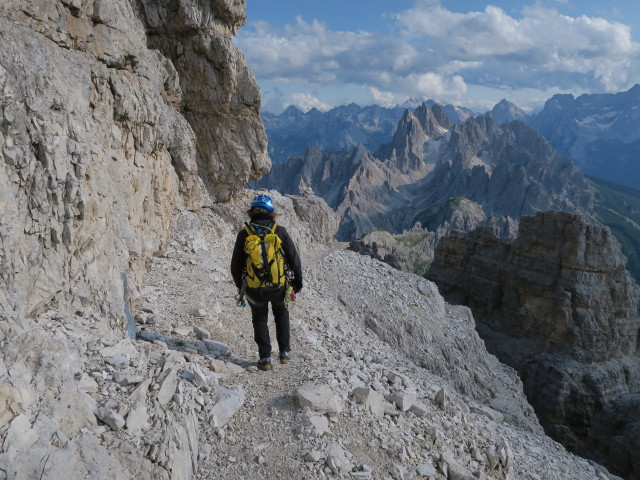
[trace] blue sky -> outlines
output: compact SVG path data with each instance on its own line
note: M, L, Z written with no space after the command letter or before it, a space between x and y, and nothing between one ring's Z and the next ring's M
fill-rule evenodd
M623 91L640 82L640 0L501 0L488 3L468 0L247 0L247 23L233 40L245 54L261 88L264 110L278 112L292 104L306 111L314 106L322 110L353 102L363 105L376 104L390 106L401 104L409 98L431 99L469 107L481 112L505 98L528 110L540 108L546 99L557 93L598 93Z

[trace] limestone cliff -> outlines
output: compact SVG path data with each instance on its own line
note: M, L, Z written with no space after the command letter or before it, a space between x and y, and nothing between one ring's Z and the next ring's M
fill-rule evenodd
M193 210L227 198L245 182L267 170L266 139L259 117L260 96L254 79L230 37L244 21L244 1L229 0L148 2L128 0L3 0L0 9L0 279L0 477L12 479L41 478L190 479L197 467L198 429L193 408L168 406L178 382L175 357L162 355L163 347L139 347L126 336L135 337L135 307L150 258L167 250L177 210ZM127 444L109 434L125 428L135 437L145 431L147 441ZM99 392L96 382L110 379ZM126 393L116 402L117 392Z
M146 256L164 247L178 203L195 210L212 199L223 200L250 178L267 169L266 139L258 114L260 100L257 86L242 57L229 37L244 22L244 3L230 0L146 2L90 0L46 1L42 0L8 1L0 5L0 107L1 111L0 146L4 160L0 175L0 309L30 315L61 303L80 308L98 305L123 327L127 289L135 296Z
M177 81L182 92L182 113L195 133L198 170L214 200L226 201L250 179L260 178L271 168L271 162L266 152L267 139L260 115L260 93L253 73L248 67L242 54L233 44L231 37L246 21L245 0L171 0L155 1L143 0L138 2L147 32L148 48L157 49L172 62L177 72Z
M620 246L607 228L590 223L580 216L562 212L545 212L521 219L518 236L515 240L500 239L487 229L480 228L469 234L455 232L441 241L427 276L435 281L448 299L469 305L474 312L478 329L491 352L518 370L523 380L525 391L547 431L573 449L604 461L615 470L632 476L640 473L634 458L634 430L639 422L637 398L640 391L640 359L638 352L640 289L625 269L626 259L620 252ZM612 430L605 428L600 417L604 412L620 426ZM615 438L620 449L613 449L611 440ZM626 413L625 419L618 412L622 407Z

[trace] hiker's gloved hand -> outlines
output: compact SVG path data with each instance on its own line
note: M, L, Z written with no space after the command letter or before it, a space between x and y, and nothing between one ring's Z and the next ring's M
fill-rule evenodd
M301 290L303 286L302 283L302 281L298 281L296 278L292 284L293 289L295 293L299 293Z

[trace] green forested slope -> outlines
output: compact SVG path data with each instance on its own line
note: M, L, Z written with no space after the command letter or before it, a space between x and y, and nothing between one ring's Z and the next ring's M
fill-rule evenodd
M640 191L594 177L588 177L597 191L595 213L599 221L608 226L621 244L623 253L627 256L628 260L627 268L640 284Z

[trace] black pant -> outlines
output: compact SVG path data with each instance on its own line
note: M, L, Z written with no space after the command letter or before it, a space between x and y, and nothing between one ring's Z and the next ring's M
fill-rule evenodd
M280 352L290 351L290 328L289 313L287 307L284 302L284 287L268 292L264 292L256 289L246 288L247 299L252 313L252 320L254 331L254 339L258 347L260 358L270 357L272 352L268 324L268 305L270 301L276 327L276 337Z

